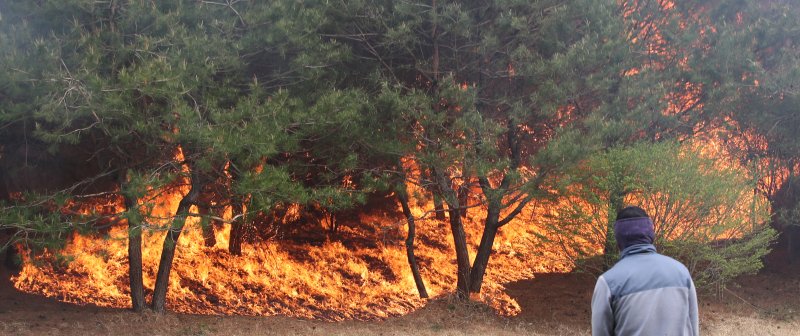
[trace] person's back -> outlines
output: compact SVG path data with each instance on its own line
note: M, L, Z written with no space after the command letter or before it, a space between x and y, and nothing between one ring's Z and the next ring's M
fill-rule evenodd
M673 259L657 253L653 244L652 222L645 215L641 217L624 218L624 217L616 223L615 227L622 254L620 261L598 279L592 301L592 335L698 335L698 315L695 289L689 273L685 266Z

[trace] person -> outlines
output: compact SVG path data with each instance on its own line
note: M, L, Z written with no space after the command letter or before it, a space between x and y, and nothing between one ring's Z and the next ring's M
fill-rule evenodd
M657 253L653 244L655 236L653 222L644 210L635 206L629 206L619 211L614 227L617 244L621 252L620 260L610 269L597 279L591 305L592 336L617 335L646 335L699 335L698 308L695 287L689 272L683 264L669 257Z

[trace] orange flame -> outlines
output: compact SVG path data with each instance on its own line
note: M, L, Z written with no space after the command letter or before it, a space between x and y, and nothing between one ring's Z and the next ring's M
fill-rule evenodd
M168 308L177 312L198 314L283 315L331 320L384 318L406 314L423 306L426 301L419 298L407 263L403 241L406 234L405 222L401 217L376 211L362 213L341 228L342 239L329 239L318 244L298 243L290 241L267 241L244 246L242 256L232 256L227 250L230 225L216 231L217 245L204 247L199 217L190 217L179 241L169 285ZM13 279L16 288L26 292L37 293L68 302L121 308L130 306L127 273L127 231L124 222L111 228L106 236L73 236L65 250L58 253L48 252L25 264L21 273ZM564 262L533 256L542 253L535 250L535 230L527 225L510 225L498 234L491 263L503 267L490 267L481 297L504 314L513 315L519 312L519 305L504 292L503 284L531 277L535 272L568 271L571 267ZM418 221L416 251L429 292L434 297L454 292L456 268L448 224L429 218ZM152 224L143 236L144 285L149 295L154 285L164 232ZM153 190L154 194L161 193L153 210L154 216L168 219L187 190L182 188L175 190ZM473 257L478 244L485 210L477 208L466 221ZM425 217L432 204L421 202L413 207L414 216ZM520 220L532 218L535 208L531 207ZM84 209L97 207L93 202L84 202ZM120 201L113 212L121 211ZM224 217L230 218L230 210Z

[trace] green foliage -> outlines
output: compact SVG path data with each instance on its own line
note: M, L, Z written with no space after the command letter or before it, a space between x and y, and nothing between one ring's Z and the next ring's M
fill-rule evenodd
M411 157L421 167L420 185L437 185L436 192L454 204L457 190L483 190L467 201L512 208L536 198L549 199L555 191L566 191L554 223L554 237L564 238L569 250L582 258L605 244L614 211L625 201L637 201L655 214L662 248L678 250L706 283L722 283L736 272L753 270L772 232L756 230L764 220L764 206L756 199L745 205L751 185L735 172L672 144L636 144L696 136L706 126L730 121L733 129L753 130L769 144L755 157L774 156L795 168L798 161L798 16L778 2L765 5L752 1L684 1L669 7L658 1L536 0L404 2L390 1L236 1L226 4L202 1L159 1L17 0L4 3L0 27L0 160L7 166L33 143L55 155L81 147L100 172L88 180L118 178L102 187L146 202L142 208L123 215L146 222L155 205L144 199L148 189L186 182L191 175L217 191L223 203L245 198L248 211L267 212L279 204L300 203L337 211L363 204L372 192L393 190L399 178L408 178L399 161ZM76 227L58 215L58 202L46 207L30 198L27 203L10 205L2 225L33 234L26 237L63 237ZM22 185L8 193L38 188ZM697 100L675 102L688 95ZM741 18L740 12L759 13Z
M721 285L738 275L754 272L761 268L761 259L769 250L769 245L776 235L768 226L768 209L764 201L753 195L753 183L731 168L719 166L718 162L703 157L698 153L672 143L639 143L628 147L618 147L587 158L574 175L575 179L556 205L552 216L547 219L551 234L550 239L561 242L568 254L577 259L586 259L602 253L607 245L612 256L618 256L615 242L608 243L607 238L613 238L613 224L616 211L625 204L635 204L644 208L655 222L656 244L663 253L676 257L688 266L697 280L698 286ZM610 257L602 262L615 262L617 257ZM584 264L590 269L599 265Z
M662 253L674 256L685 264L693 274L694 280L698 288L713 289L719 293L729 281L741 275L757 273L763 266L763 257L770 253L772 245L777 237L777 231L767 226L763 226L743 237L718 241L690 240L676 240L663 242Z
M14 245L20 244L35 253L46 251L54 252L60 250L71 235L76 232L85 233L93 231L92 225L94 218L89 216L65 213L60 210L69 199L65 194L48 195L25 194L23 199L2 204L3 211L0 212L0 228L7 230L12 233L9 239L0 243L0 252Z
M342 91L330 86L337 73L325 64L342 59L337 43L327 43L309 32L320 23L323 3L300 4L288 1L273 4L244 2L229 7L200 2L127 2L99 3L76 1L12 2L0 32L0 39L7 47L2 48L2 95L14 98L0 102L1 119L27 126L21 134L4 130L2 136L16 140L24 136L48 146L54 152L63 151L65 146L86 146L96 153L92 157L109 175L128 175L120 189L138 199L145 195L142 186L159 187L178 180L184 164L204 180L213 181L224 175L220 167L228 160L241 178L233 181L231 191L252 195L251 211L266 211L279 202L332 202L331 207L342 208L364 198L349 190L340 190L341 178L357 168L360 157L351 147L359 118L366 113L368 100L360 90ZM185 162L174 162L177 149L182 148ZM318 181L303 180L308 173L320 176ZM314 171L306 168L312 165L325 168ZM146 205L141 209L146 212L154 207Z
M771 197L781 186L775 183L788 180L783 177L800 175L800 139L797 135L800 131L800 51L800 11L796 5L782 1L766 2L742 1L744 7L739 14L722 11L721 15L728 15L728 20L737 22L722 26L716 34L720 47L710 51L705 70L713 74L715 94L707 103L705 109L712 113L728 117L722 124L728 131L724 139L728 141L728 150L763 176L773 175L782 177L765 179L758 188L766 197Z

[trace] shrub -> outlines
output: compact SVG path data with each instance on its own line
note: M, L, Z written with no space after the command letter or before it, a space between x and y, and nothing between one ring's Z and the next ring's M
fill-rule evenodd
M675 143L642 143L631 146L614 148L588 158L571 176L567 187L546 218L548 240L558 242L568 256L574 259L579 269L596 272L609 268L618 258L619 251L613 238L613 225L617 211L626 205L638 205L646 210L655 223L656 237L655 244L661 253L672 256L684 263L692 272L698 287L713 287L722 288L727 281L739 275L756 271L762 267L761 259L768 251L776 232L767 225L769 214L767 201L754 194L752 182L741 169L703 156L700 152L683 147Z

